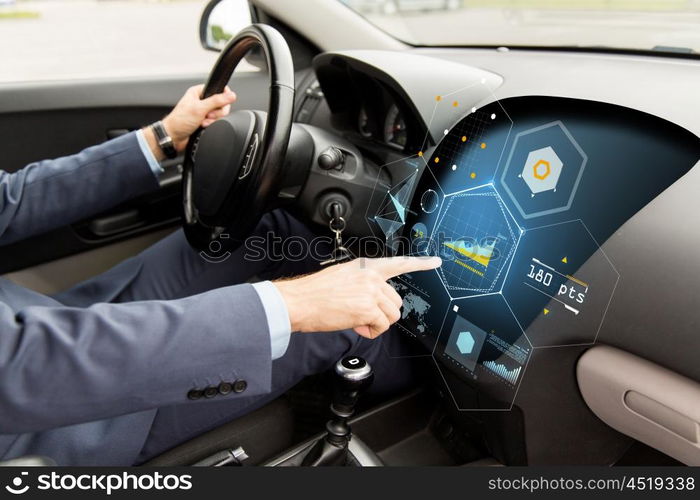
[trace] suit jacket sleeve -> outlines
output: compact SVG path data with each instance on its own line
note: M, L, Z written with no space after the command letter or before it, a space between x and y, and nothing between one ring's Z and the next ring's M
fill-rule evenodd
M188 391L245 379L248 387L241 393L232 392L216 399L256 396L270 392L271 362L270 341L264 308L252 285L245 284L214 290L179 300L137 302L118 304L97 304L87 308L31 306L15 312L0 302L0 435L32 432L178 404L202 404L188 400Z
M68 224L112 207L120 202L158 187L158 183L139 146L136 133L132 132L123 136L85 150L75 155L33 163L14 173L0 171L0 244L6 244Z

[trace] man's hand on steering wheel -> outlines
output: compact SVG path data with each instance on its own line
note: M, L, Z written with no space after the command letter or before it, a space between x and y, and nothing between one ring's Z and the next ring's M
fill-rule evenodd
M188 139L199 127L206 128L218 119L228 115L232 104L236 99L236 94L227 86L223 93L213 95L205 99L200 99L205 85L201 84L189 88L173 109L162 121L166 131L172 139L176 149L179 153L185 149ZM151 128L147 127L143 129L147 141L157 160L162 161L165 157Z

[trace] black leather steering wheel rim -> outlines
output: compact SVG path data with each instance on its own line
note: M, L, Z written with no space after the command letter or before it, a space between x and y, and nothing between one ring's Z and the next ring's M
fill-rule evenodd
M245 28L232 38L221 53L211 72L202 94L203 98L222 92L238 64L252 48L260 47L266 59L270 79L269 96L269 107L266 120L263 113L255 112L256 116L263 116L264 130L255 150L250 174L236 179L229 189L215 216L202 217L197 208L194 188L197 151L204 128L200 128L192 134L187 145L183 167L182 190L183 212L183 228L189 244L199 250L211 249L211 242L224 238L223 244L228 248L238 246L257 224L264 213L271 208L272 202L278 191L283 172L292 123L294 102L294 71L292 58L288 45L280 33L269 25L255 24ZM222 168L238 168L239 166L222 165Z

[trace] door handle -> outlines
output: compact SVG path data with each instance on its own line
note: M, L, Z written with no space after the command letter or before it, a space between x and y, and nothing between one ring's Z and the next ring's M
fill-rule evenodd
M92 220L88 226L89 230L98 237L106 237L133 229L145 224L145 222L138 209L132 209L112 215L102 217Z
M116 128L114 129L110 129L106 131L106 135L108 140L114 139L115 138L126 134L130 132L133 129L123 128Z

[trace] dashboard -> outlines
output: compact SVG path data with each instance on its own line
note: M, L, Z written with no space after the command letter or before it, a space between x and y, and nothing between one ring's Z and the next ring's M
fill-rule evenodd
M534 348L594 344L621 275L616 266L600 247L621 225L676 180L688 172L700 156L696 137L656 117L625 108L571 99L529 96L500 100L470 112L447 133L429 157L425 156L425 168L413 178L415 185L401 232L394 233L404 241L397 250L409 255L440 255L444 264L435 272L404 275L394 280L405 301L400 327L419 340L450 373L445 380L456 378L468 384L447 384L458 408L466 410L510 410ZM664 158L664 167L659 169L658 158Z
M691 377L700 377L692 351L699 348L691 303L700 291L694 249L700 241L685 221L699 213L695 194L700 187L700 138L686 127L689 118L683 107L665 108L661 99L628 106L636 90L604 89L580 82L581 92L570 91L577 61L560 79L567 84L555 89L553 77L541 87L526 79L519 90L506 78L467 64L459 51L444 51L433 58L424 50L413 56L383 56L357 51L318 56L314 67L327 98L331 125L376 163L374 191L362 204L370 207L358 216L371 235L382 241L388 255L440 255L444 265L436 271L399 276L390 282L404 299L399 327L411 350L388 354L431 358L436 382L451 405L480 429L484 424L513 464L526 454L534 463L561 462L564 451L546 446L551 439L570 442L579 460L608 460L629 444L595 418L582 400L576 383L575 368L579 356L598 342L615 346ZM393 123L406 142L386 135ZM550 88L549 95L537 95L532 88ZM615 62L605 60L613 79ZM668 71L683 71L683 62ZM588 95L593 87L601 99Z

